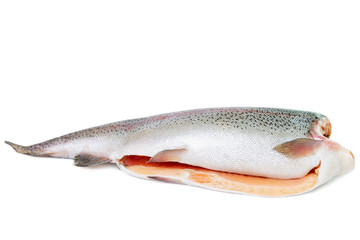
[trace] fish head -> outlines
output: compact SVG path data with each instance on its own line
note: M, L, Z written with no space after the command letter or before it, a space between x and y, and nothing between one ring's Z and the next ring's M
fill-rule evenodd
M355 158L352 152L339 144L333 141L327 139L322 141L321 165L319 173L319 183L321 184L327 181L336 176L345 174L351 171L355 168Z
M340 169L339 174L344 174L349 172L355 168L355 158L352 152L339 144L335 142L330 140L329 140L324 141L324 142L330 154L327 155L327 157L331 158L331 155L334 160L332 161L337 161L338 164Z

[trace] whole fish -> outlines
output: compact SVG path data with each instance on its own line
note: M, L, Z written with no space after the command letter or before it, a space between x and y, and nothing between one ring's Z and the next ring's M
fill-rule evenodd
M116 163L125 173L142 178L191 185L216 190L266 196L281 196L298 194L314 189L334 177L348 172L354 168L354 157L351 151L330 140L331 126L329 119L323 115L317 113L283 109L261 108L216 108L212 109L202 109L164 114L150 117L117 122L75 132L37 144L25 147L5 141L18 152L26 155L74 159L75 166L92 166L105 163Z

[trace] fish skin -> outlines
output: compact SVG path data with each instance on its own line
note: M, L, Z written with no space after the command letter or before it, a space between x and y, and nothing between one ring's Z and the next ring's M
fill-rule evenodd
M214 170L281 179L298 178L305 175L320 163L319 155L313 154L296 160L289 158L273 149L280 144L300 138L326 140L331 132L331 126L329 120L324 115L310 112L282 109L260 108L216 108L214 109L202 109L165 114L108 124L72 133L37 144L26 147L7 142L18 152L36 156L47 156L65 158L75 158L80 155L91 155L114 163L126 155L135 155L154 156L159 152L173 150L186 149L186 153L173 161L206 168Z

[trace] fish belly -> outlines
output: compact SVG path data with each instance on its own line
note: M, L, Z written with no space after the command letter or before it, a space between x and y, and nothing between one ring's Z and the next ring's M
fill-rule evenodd
M274 146L292 139L289 137L266 136L266 134L256 133L246 133L227 131L222 131L222 135L212 129L198 129L194 132L194 128L190 129L183 128L181 129L170 129L159 131L154 131L142 134L135 137L130 137L121 154L122 156L127 155L154 156L158 153L167 150L185 150L180 154L174 155L172 161L219 171L274 178L285 179L297 178L305 176L308 172L319 164L319 160L311 156L300 159L290 159L283 155L273 150Z

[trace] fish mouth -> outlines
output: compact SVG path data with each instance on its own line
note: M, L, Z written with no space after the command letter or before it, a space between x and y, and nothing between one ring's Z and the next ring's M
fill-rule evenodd
M349 153L351 156L353 160L355 160L354 153L353 155L352 151L349 151Z
M218 171L176 162L148 162L150 158L149 156L128 155L117 161L120 168L130 172L135 176L142 178L172 183L176 183L190 185L215 190L261 196L276 197L293 195L303 193L309 191L317 186L320 164L311 170L308 174L301 178L291 179L279 179L256 176L225 172Z
M314 122L312 128L311 126L310 134L313 139L320 139L318 140L325 139L329 139L331 135L332 131L332 126L329 119L327 117L323 117L318 120Z

